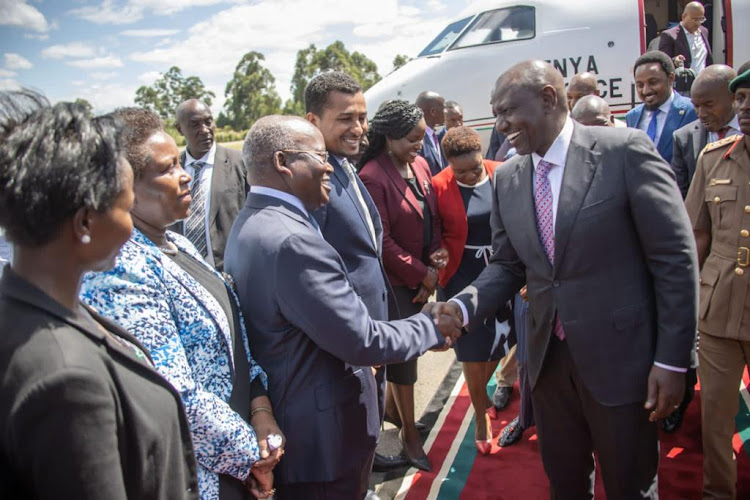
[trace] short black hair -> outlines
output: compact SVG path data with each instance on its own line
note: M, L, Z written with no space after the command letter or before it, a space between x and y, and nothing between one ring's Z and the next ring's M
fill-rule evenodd
M663 52L656 50L647 52L640 56L635 62L633 70L634 74L639 66L652 63L659 63L662 69L667 76L675 72L675 67L671 58Z
M328 96L331 92L336 91L346 94L353 95L362 91L361 85L351 76L345 73L337 71L330 71L319 74L308 83L304 93L305 107L306 112L311 112L317 116L321 116L328 102Z
M370 160L378 155L385 148L386 142L384 138L399 139L407 135L424 117L423 110L416 105L403 100L392 100L386 102L380 107L370 123L370 128L368 132L369 145L360 160L359 166L363 166Z
M451 158L468 154L482 151L482 145L480 135L474 130L467 126L458 126L447 131L441 143L446 158Z
M164 131L163 123L158 115L151 111L137 107L123 107L115 110L112 114L120 125L120 141L121 147L133 170L134 178L138 179L147 165L150 161L150 149L145 145L155 132Z
M64 222L73 216L79 209L87 207L97 211L104 211L110 208L121 190L121 180L118 167L124 164L118 148L118 126L112 117L89 118L85 106L62 101L51 108L42 96L28 90L0 92L0 108L3 109L0 127L0 227L4 228L9 241L18 245L36 247L46 244L56 237Z

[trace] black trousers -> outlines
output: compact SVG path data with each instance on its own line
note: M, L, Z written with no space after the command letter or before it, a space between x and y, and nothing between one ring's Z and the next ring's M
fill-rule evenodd
M350 471L334 481L324 482L314 482L282 484L277 485L274 500L358 500L364 497L368 487L371 468L375 449L360 463L356 464Z
M569 351L568 344L553 335L542 370L532 393L533 407L543 464L551 485L551 498L558 500L577 500L593 498L595 463L593 453L597 455L608 500L658 498L657 472L659 451L657 425L648 421L648 412L642 407L645 401L619 406L604 406L594 399L582 382Z

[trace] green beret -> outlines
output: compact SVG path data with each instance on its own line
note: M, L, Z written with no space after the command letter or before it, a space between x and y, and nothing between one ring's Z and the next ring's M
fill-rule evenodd
M736 92L736 89L741 86L750 86L750 70L748 70L734 78L729 84L729 88L732 93Z

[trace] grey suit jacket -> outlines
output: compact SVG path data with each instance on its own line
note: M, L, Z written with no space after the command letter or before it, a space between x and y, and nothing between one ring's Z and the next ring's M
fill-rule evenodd
M701 124L700 120L696 120L678 129L674 133L674 139L673 154L671 162L671 166L676 178L677 183L684 199L686 197L690 184L694 175L698 156L707 143L708 137L708 130Z
M677 367L688 367L695 332L697 308L697 272L696 251L690 224L670 168L659 156L649 138L640 130L602 127L584 127L576 124L567 156L555 226L555 263L551 265L541 244L536 224L533 196L533 163L530 155L518 155L496 169L492 219L494 253L490 263L474 283L456 296L469 309L470 327L527 283L530 308L527 362L532 389L543 367L556 313L561 320L572 357L589 392L604 405L621 405L645 400L648 375L654 361Z
M0 285L0 484L0 498L109 499L198 499L197 469L188 425L178 392L152 368L148 352L136 339L119 327L90 310L91 316L111 334L68 310L6 267ZM139 354L116 341L115 336L125 339L142 350Z
M272 197L251 193L230 234L226 254L226 270L233 276L246 322L251 350L267 371L270 394L277 420L287 438L286 455L274 472L278 483L325 482L338 479L360 464L362 469L370 465L363 463L374 449L378 435L379 418L375 382L370 366L412 359L443 342L429 316L420 313L408 319L390 322L373 320L352 286L344 262L331 245L326 242L303 214L291 205Z
M233 223L237 215L244 205L249 190L246 173L240 151L227 148L217 144L211 184L211 194L209 212L211 246L215 267L219 271L223 271L224 255L227 239ZM170 228L184 235L182 224L177 224ZM186 157L185 150L180 155L180 162L184 167Z

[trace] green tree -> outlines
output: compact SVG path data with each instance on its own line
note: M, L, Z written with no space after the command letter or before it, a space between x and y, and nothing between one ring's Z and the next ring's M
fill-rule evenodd
M408 56L401 54L397 55L396 55L393 61L393 71L394 71L405 65L405 64L411 60Z
M84 107L86 115L91 116L93 115L93 107L89 101L83 98L76 98L74 102L76 104L78 104Z
M298 52L291 86L292 98L285 103L284 112L288 114L304 115L304 90L311 79L320 73L333 70L341 71L350 75L366 90L376 83L381 78L378 72L377 65L365 55L357 51L349 53L342 41L335 41L324 49L320 50L313 44Z
M173 66L150 86L140 86L136 92L135 103L158 114L161 118L166 119L172 118L177 107L180 103L188 99L195 98L205 102L209 107L216 93L206 89L201 79L196 76L184 77L179 67Z
M224 107L225 112L221 113L217 120L217 125L222 126L228 125L237 130L248 130L256 120L266 115L281 113L281 100L275 88L275 79L271 73L263 64L265 60L264 55L258 52L252 51L245 54L237 65L231 80L227 84L225 90L226 101Z

